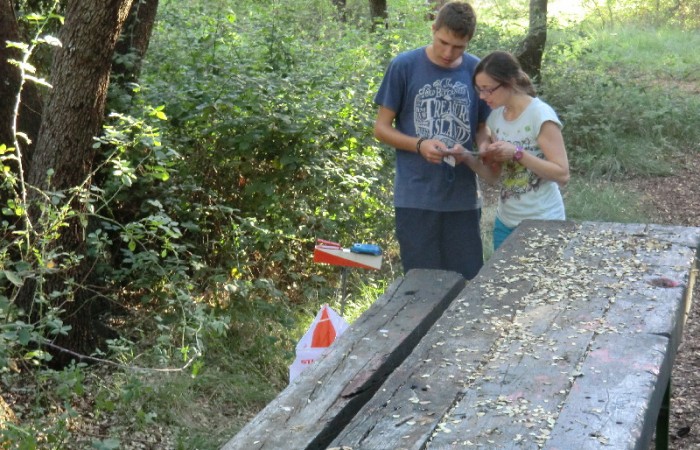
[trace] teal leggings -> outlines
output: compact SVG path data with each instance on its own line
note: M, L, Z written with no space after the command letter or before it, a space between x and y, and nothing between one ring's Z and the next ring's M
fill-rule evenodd
M504 225L497 217L495 220L493 232L493 242L494 250L496 250L503 242L514 230L516 228L511 228Z

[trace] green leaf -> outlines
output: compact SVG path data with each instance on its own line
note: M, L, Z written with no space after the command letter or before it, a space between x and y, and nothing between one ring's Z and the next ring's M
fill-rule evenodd
M29 80L33 81L38 84L52 89L52 85L50 83L43 79L37 78L33 76L29 75L25 75L25 78Z
M108 438L108 439L96 441L92 441L91 446L96 449L101 450L112 450L120 448L121 444L121 440L114 438Z
M15 48L19 49L23 51L27 51L29 49L29 45L25 43L9 41L6 41L6 44L7 48ZM9 60L7 61L12 63L13 60Z
M18 341L19 341L21 345L26 346L28 345L31 339L31 333L29 328L25 326L19 329L18 334Z
M52 46L61 47L62 45L61 41L57 38L53 36L49 35L46 35L38 40L38 42L42 42Z
M23 286L23 281L21 277L16 273L12 271L7 270L3 270L2 272L5 277L14 285L17 287L19 287Z

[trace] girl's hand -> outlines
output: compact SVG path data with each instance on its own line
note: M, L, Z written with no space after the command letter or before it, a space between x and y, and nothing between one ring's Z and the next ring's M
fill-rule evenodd
M469 151L460 144L455 144L453 147L447 150L447 154L448 154L454 157L457 163L464 163L470 167L477 162L478 154L474 154L474 152Z
M515 154L516 148L514 144L504 141L498 141L493 143L488 146L488 150L492 160L496 162L502 162L509 161L513 160L513 155Z

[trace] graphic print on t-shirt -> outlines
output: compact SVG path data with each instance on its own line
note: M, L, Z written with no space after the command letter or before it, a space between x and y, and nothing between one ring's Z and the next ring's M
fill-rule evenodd
M542 179L517 162L510 161L506 161L503 165L500 179L502 186L500 194L501 200L506 201L511 198L519 198L523 194L533 190L537 191L541 185ZM541 153L537 147L533 149L530 145L529 139L522 141L517 141L513 143L522 147L527 151L539 157Z
M432 85L426 85L419 91L414 104L414 119L417 136L440 140L450 149L457 143L464 144L470 140L471 129L469 120L470 98L470 89L469 85L449 79L436 80Z
M507 161L503 163L500 178L501 187L500 194L500 198L504 202L512 198L519 199L521 195L531 191L537 191L542 183L542 179L529 170L523 165L513 161ZM521 140L504 133L500 128L496 128L493 132L493 141L506 141L516 146L520 146L526 151L540 158L544 157L536 141L534 142L528 137ZM527 131L530 131L529 127L526 127Z

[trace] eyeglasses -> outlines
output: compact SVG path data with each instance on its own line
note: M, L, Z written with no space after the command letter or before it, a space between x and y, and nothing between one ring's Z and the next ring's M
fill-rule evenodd
M477 86L475 86L475 89L478 95L490 95L498 89L503 86L503 83L499 83L498 85L492 88L480 88Z

